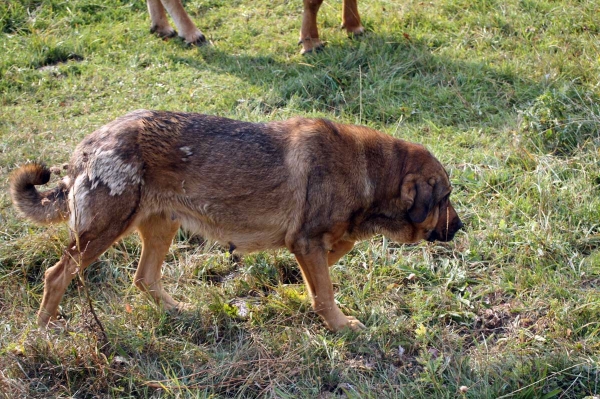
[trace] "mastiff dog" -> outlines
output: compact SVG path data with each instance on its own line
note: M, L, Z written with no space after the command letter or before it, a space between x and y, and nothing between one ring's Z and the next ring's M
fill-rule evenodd
M218 242L239 253L285 248L295 255L315 311L334 332L346 327L357 330L365 327L360 321L343 313L336 304L328 268L352 249L356 241L382 234L399 243L415 243L421 240L449 242L463 225L450 201L452 187L444 167L426 148L362 126L340 124L323 119L295 118L267 123L252 123L201 114L138 110L117 119L93 132L78 145L71 158L66 176L52 189L40 191L34 186L46 184L50 178L50 169L39 163L25 164L10 175L10 192L13 203L21 214L37 223L68 222L71 238L60 260L45 272L44 291L38 318L40 328L55 323L60 300L74 276L94 261L116 241L134 231L140 233L142 252L133 283L168 310L185 309L188 305L173 299L161 285L161 266L175 234L180 227Z

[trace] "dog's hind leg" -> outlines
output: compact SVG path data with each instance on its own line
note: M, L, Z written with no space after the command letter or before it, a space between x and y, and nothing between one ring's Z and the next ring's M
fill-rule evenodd
M37 320L40 327L45 328L49 323L58 325L56 318L59 304L69 284L76 275L92 263L116 241L126 233L134 221L140 194L138 190L130 190L116 196L110 194L110 189L106 186L99 186L92 189L92 183L84 176L77 179L69 195L69 202L71 241L58 263L51 267L45 272L44 285L44 292Z
M81 272L93 262L126 232L129 220L113 220L111 226L107 227L101 223L93 223L86 231L78 233L72 233L73 238L58 263L51 267L45 272L43 297L38 316L38 325L44 329L49 323L58 325L56 319L59 304L69 284L76 275ZM112 222L108 219L107 224Z
M77 239L73 239L70 243L68 248L62 256L58 263L51 267L45 272L43 297L39 312L37 321L39 327L44 328L48 325L58 327L61 325L56 320L59 304L69 284L77 274L81 272L101 255L105 251L107 250L118 237L118 235L109 237L105 236L101 236L91 240L87 239L88 234L84 233ZM81 242L86 242L85 246L81 247Z
M142 220L136 227L142 239L142 253L134 279L134 285L141 290L148 293L155 301L163 306L168 310L185 310L189 305L181 302L175 301L164 289L161 282L161 269L164 258L167 253L173 238L181 223L163 214L154 214Z

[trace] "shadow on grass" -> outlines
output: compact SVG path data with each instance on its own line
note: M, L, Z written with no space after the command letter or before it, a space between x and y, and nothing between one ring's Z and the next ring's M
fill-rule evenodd
M497 128L504 125L508 115L516 115L515 110L524 108L544 90L544 85L521 77L509 67L495 67L478 62L455 60L439 55L425 44L405 37L386 37L371 33L363 38L345 41L339 46L330 45L321 52L300 58L293 57L287 61L276 55L255 56L227 54L213 47L202 47L196 54L173 58L174 62L183 63L199 70L234 75L252 84L266 89L267 94L261 98L246 99L245 107L268 114L279 108L289 108L305 113L326 113L348 118L358 114L362 123L377 124L391 124L403 121L410 123L431 122L438 126L453 126L464 129L473 126Z

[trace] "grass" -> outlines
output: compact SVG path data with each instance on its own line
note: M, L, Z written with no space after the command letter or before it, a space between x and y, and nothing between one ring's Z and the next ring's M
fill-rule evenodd
M9 0L0 5L0 363L0 397L263 397L518 398L597 398L600 393L600 90L599 1L462 0L418 1L363 0L359 4L368 35L351 41L339 28L341 1L323 3L320 15L321 34L329 43L323 52L302 58L296 45L302 9L301 1L187 0L186 7L213 45L189 49L178 39L163 41L149 34L149 18L142 1L114 0ZM450 244L397 245L378 237L359 245L331 270L340 307L368 325L364 333L329 333L312 310L292 256L286 251L246 255L235 265L224 249L180 233L164 265L167 290L195 304L193 312L173 316L154 306L130 284L141 247L135 235L114 246L85 272L86 287L73 283L61 304L70 328L67 333L39 333L34 318L41 298L43 271L58 260L67 236L65 226L37 227L16 216L7 194L7 173L24 161L41 159L52 165L66 162L77 141L125 111L143 108L195 111L254 121L280 120L295 115L324 117L350 123L361 123L428 146L449 170L455 189L452 198L467 228ZM89 310L86 288L105 335Z

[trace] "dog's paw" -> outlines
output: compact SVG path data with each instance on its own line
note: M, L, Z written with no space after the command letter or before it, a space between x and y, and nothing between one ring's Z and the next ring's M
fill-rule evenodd
M189 311L193 309L193 308L192 304L185 302L178 302L177 306L173 309L175 311L180 313Z
M356 318L352 316L347 316L342 314L334 320L326 320L326 323L329 329L334 332L337 332L345 328L347 328L353 331L360 331L366 329L365 325Z
M355 331L360 331L366 329L366 326L356 318L352 316L346 316L348 320L348 324L344 327L352 329L351 330Z
M42 332L52 331L57 332L62 332L67 331L67 325L66 320L62 319L51 319L48 321L42 321L38 320L38 330Z

